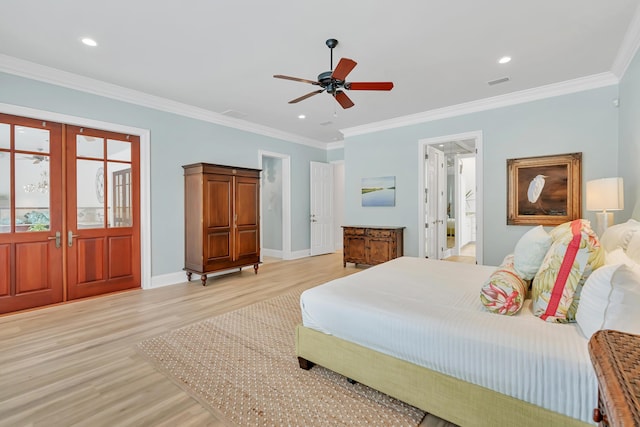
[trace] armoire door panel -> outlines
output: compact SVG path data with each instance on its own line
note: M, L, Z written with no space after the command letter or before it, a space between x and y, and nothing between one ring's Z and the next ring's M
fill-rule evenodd
M215 179L208 178L207 183L207 208L205 211L207 220L205 226L209 228L218 227L231 227L231 203L232 185L230 177L217 177L216 175Z
M131 236L116 236L108 238L109 246L109 279L111 279L132 276L133 272L132 255L132 240Z
M218 260L222 258L227 259L231 256L230 247L230 234L227 230L223 232L211 233L207 234L207 253L206 255L208 260Z
M105 239L101 237L96 238L85 238L76 240L75 245L77 245L77 260L76 264L77 268L77 284L84 284L104 280L104 249Z
M48 277L48 272L50 268L49 251L49 246L47 242L32 242L30 243L22 243L16 244L16 295L30 292L50 289L50 283Z
M258 193L259 189L258 184L255 180L247 180L246 178L238 177L237 180L238 180L236 188L236 206L237 218L236 223L238 226L253 225L258 225Z
M238 257L250 256L254 256L258 253L259 243L259 236L256 229L249 229L251 230L239 231L238 234Z
M2 244L0 247L0 296L5 296L9 295L10 289L10 244Z

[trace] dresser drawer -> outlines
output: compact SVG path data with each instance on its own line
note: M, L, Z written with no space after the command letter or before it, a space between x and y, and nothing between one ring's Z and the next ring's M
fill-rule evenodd
M393 236L394 235L393 231L389 230L373 229L367 229L367 236L377 238L389 238Z
M358 236L364 236L365 234L365 228L345 227L343 233L344 231L344 235L348 235L353 236L353 235Z

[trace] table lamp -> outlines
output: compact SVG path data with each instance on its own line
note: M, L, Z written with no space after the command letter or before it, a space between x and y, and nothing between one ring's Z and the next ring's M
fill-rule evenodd
M596 216L596 234L600 237L609 226L613 225L613 213L608 211L620 210L624 209L623 184L623 178L617 177L589 180L586 185L586 209L590 211L597 211Z

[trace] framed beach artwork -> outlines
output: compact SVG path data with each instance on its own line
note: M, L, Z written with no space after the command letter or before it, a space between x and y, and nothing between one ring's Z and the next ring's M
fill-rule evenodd
M507 159L507 168L508 190L507 199L507 225L534 225L553 226L581 218L581 167L582 153L569 153L569 154L512 159Z
M363 207L395 206L395 176L388 176L384 177L362 178L362 186L361 190L362 202Z

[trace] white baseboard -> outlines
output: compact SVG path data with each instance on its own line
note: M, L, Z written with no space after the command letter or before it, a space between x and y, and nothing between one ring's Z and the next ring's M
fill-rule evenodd
M152 289L187 282L187 279L185 271L176 272L160 275L152 276L151 281L151 285L144 289ZM291 252L290 256L283 258L283 253L280 251L266 249L262 249L261 253L266 256L271 256L288 260L300 259L302 258L309 257L309 249L302 250L294 252ZM226 274L238 269L237 268L208 274L209 277L214 277L220 275ZM194 274L191 281L200 280L199 274Z
M270 249L262 248L260 253L264 256L279 258L283 258L283 251L281 250Z
M295 252L291 252L289 256L284 259L288 260L291 260L304 258L310 256L310 249L306 249L304 250L297 251Z
M156 276L152 276L151 281L151 285L145 289L150 289L162 287L186 282L187 278L186 274L183 270L178 272L170 273Z

